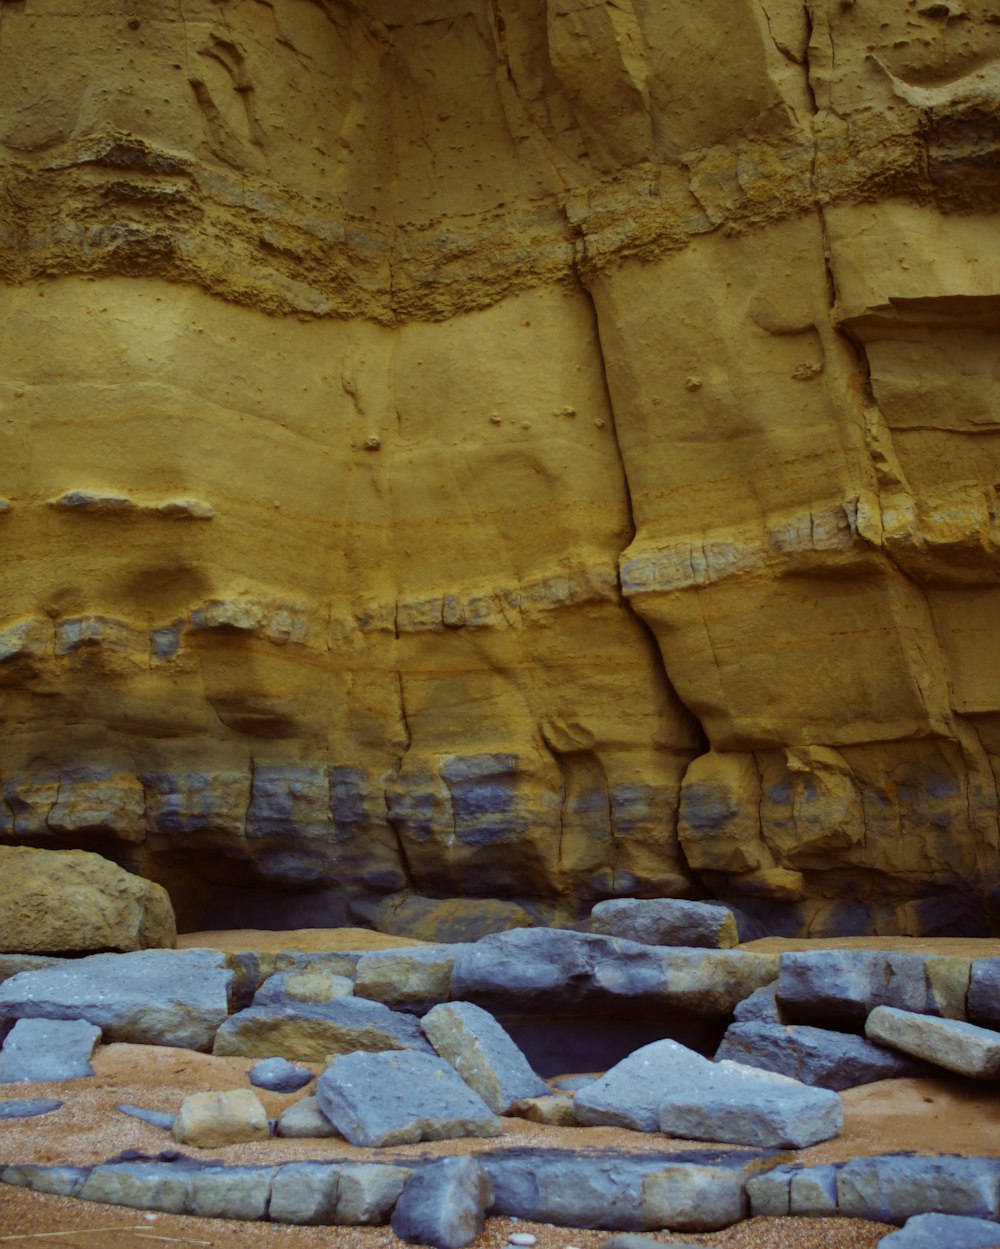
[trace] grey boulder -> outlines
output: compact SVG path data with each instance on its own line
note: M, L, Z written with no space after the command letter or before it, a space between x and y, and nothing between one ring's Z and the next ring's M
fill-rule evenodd
M436 1249L463 1249L476 1239L483 1227L486 1213L493 1200L493 1190L487 1174L475 1158L459 1156L443 1159L426 1166L409 1180L398 1201L391 1218L392 1231L407 1243L432 1246Z
M678 899L613 899L600 902L593 908L590 918L590 932L623 938L647 945L717 948L730 948L739 942L736 918L728 908L716 904Z
M292 1093L302 1088L316 1078L311 1070L296 1065L281 1057L271 1057L255 1063L248 1072L248 1077L251 1084L269 1091L281 1093Z
M1000 1244L1000 1226L988 1220L936 1213L929 1213L911 1217L899 1231L893 1232L879 1240L877 1249L996 1249Z
M789 1022L813 1024L843 1031L861 1031L868 1013L878 1005L887 1005L908 1010L940 1014L935 993L928 979L924 958L916 953L870 950L826 950L785 952L780 959L778 1001Z
M674 1041L664 1040L641 1047L613 1067L598 1080L577 1092L574 1099L574 1113L581 1124L589 1126L617 1126L645 1132L660 1131L660 1106L667 1093L686 1087L696 1087L712 1064L702 1056Z
M440 1057L446 1060L496 1114L507 1114L515 1101L547 1095L551 1090L532 1069L521 1051L494 1017L486 1011L468 1002L455 1002L435 1006L421 1021L423 1031Z
M227 997L233 974L225 965L224 955L213 951L154 949L122 954L99 954L68 961L57 966L19 973L0 985L0 1018L83 1019L103 1029L105 1041L174 1046L205 1051L211 1049L214 1035L227 1014Z
M758 1022L741 1022L730 1025L716 1054L716 1060L727 1060L789 1076L808 1085L838 1091L885 1079L924 1076L930 1073L925 1064L853 1034L801 1025L784 1026L778 1023Z
M660 1106L660 1130L676 1137L759 1147L804 1148L839 1135L844 1125L843 1107L839 1096L830 1090L811 1087L785 1076L724 1061L710 1065L695 1083L664 1094Z
M0 1052L0 1083L62 1081L94 1076L90 1060L102 1034L100 1027L83 1019L66 1020L42 1018L21 1018L6 1037Z
M316 1094L320 1111L351 1144L376 1147L469 1136L488 1137L500 1135L502 1125L484 1101L464 1083L451 1066L439 1057L411 1051L375 1053L351 1053L334 1061L318 1080Z
M840 1216L901 1224L914 1215L932 1212L995 1220L1000 1216L1000 1194L997 1189L1000 1178L1000 1159L951 1155L920 1156L897 1154L853 1159L840 1167L837 1176L837 1205Z
M737 1004L733 1011L734 1022L749 1023L753 1022L783 1024L788 1023L777 1000L778 979L758 989Z

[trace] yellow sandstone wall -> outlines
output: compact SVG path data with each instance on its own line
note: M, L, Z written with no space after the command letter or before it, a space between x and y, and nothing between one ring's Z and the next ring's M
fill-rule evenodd
M0 572L1 838L14 843L95 847L170 887L189 926L202 922L219 890L294 889L334 917L344 899L509 898L567 919L605 895L722 895L814 932L975 929L998 911L999 597L1000 25L992 0L615 0L4 0L0 5Z

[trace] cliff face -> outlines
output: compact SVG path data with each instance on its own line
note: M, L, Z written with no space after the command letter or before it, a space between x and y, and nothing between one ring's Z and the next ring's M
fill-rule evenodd
M995 203L1000 184L1000 24L991 1L760 0L371 0L10 0L0 5L0 260L3 601L1 629L3 840L98 848L167 885L193 924L220 886L306 889L334 914L336 898L406 895L518 898L570 916L602 896L705 892L772 905L815 932L962 929L988 923L998 881L1000 270Z

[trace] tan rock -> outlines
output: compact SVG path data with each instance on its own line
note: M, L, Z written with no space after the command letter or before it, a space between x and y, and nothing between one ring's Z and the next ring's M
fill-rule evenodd
M267 1139L270 1135L270 1128L265 1108L253 1091L246 1089L236 1089L219 1092L194 1093L185 1098L174 1122L173 1135L178 1142L203 1148L217 1148L232 1144Z
M0 846L0 876L4 883L0 896L0 951L32 954L113 951L125 952L149 948L174 946L176 934L173 912L168 895L162 887L130 873L98 855L83 851L54 851L24 847Z
M996 446L997 173L990 160L1000 38L990 0L908 6L715 0L610 6L441 0L429 15L392 0L377 23L343 23L335 5L227 6L196 0L151 22L88 0L87 14L5 6L0 118L1 429L6 470L0 527L20 559L4 562L0 645L4 770L0 838L123 845L130 867L168 883L196 924L218 890L255 925L277 890L325 890L317 923L353 921L349 901L408 895L443 902L410 930L438 940L471 939L476 919L445 905L491 898L489 924L545 914L574 921L602 897L741 896L809 933L964 931L982 919L998 879L1000 734Z
M538 1097L522 1098L512 1104L508 1112L512 1116L552 1126L578 1126L572 1110L572 1098L566 1095L554 1094Z

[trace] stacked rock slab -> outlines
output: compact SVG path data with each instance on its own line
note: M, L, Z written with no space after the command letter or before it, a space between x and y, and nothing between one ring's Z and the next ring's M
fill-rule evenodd
M997 53L993 0L885 6L823 0L763 7L755 0L552 6L455 0L368 17L351 5L224 6L201 0L133 19L100 0L86 26L68 9L5 4L0 115L1 403L5 418L0 680L5 700L0 838L50 847L110 845L129 867L169 883L188 922L226 910L232 924L308 910L322 924L357 907L392 921L411 903L487 899L503 925L543 909L576 920L603 897L720 894L811 932L941 932L995 924L1000 740L995 401Z

